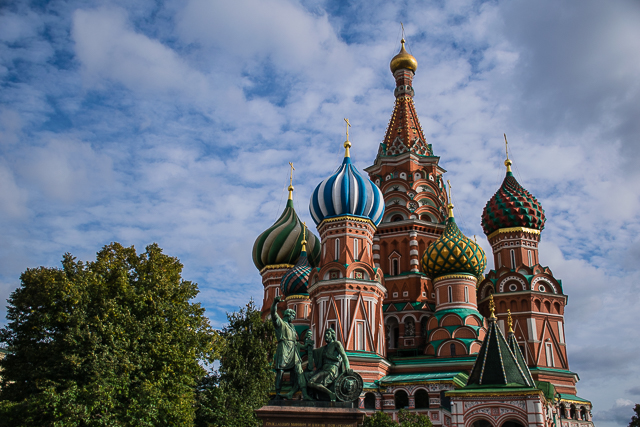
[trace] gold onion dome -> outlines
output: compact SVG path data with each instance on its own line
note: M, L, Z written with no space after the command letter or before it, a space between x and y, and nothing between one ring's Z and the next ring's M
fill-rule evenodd
M394 73L400 69L408 69L415 73L417 69L418 65L417 61L414 56L408 53L405 49L405 40L404 37L401 41L402 46L400 51L397 55L392 58L390 65L391 72Z
M441 237L427 248L422 257L422 268L424 273L428 276L433 279L450 274L467 274L480 278L485 269L487 263L485 254L482 248L472 240L466 237L460 230L456 224L452 209L454 205L449 205L449 216L446 227Z

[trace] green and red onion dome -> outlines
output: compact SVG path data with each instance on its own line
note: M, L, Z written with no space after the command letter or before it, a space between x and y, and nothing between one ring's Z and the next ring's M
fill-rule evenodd
M422 257L421 262L423 272L432 279L451 274L468 274L479 278L483 274L487 263L485 254L482 248L472 240L468 238L461 232L456 223L452 213L452 205L450 205L450 212L446 227L442 235L426 249Z
M305 248L304 248L295 266L292 268L282 277L280 287L281 293L285 298L294 295L301 295L308 296L308 290L307 290L309 278L312 268L309 262Z
M285 265L295 265L302 253L302 243L304 239L303 230L304 225L295 212L292 198L290 197L282 214L278 220L258 237L254 244L252 253L254 264L259 271L268 266ZM309 263L313 267L318 266L320 259L320 240L307 228L305 233L307 238L307 247L309 250L307 255Z
M536 198L519 184L508 167L506 176L500 188L487 203L483 211L481 223L485 234L489 235L499 229L518 227L522 227L541 231L544 227L545 221L545 217L544 210Z

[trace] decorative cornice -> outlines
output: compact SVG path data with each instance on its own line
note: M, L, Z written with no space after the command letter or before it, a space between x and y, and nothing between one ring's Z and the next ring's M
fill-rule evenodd
M528 233L536 235L538 235L541 233L540 230L523 227L512 227L508 228L505 228L499 229L493 232L487 236L488 240L494 237L499 234L502 234L514 232L521 232Z
M307 295L290 295L285 298L285 301L293 300L294 299L299 299L308 300L311 298Z
M538 389L524 391L521 389L520 391L512 390L514 391L495 392L497 391L485 392L480 390L473 392L468 392L460 390L453 390L445 392L446 395L453 394L457 397L476 397L480 396L487 397L519 396L535 396L533 395L543 396L544 395L542 390L536 390Z
M370 219L366 218L357 217L348 215L343 215L343 216L328 218L323 219L323 221L319 224L317 228L319 229L323 224L331 222L335 222L345 220L352 220L358 222L366 223L371 225L376 229L375 225Z
M446 274L448 275L441 276L432 280L432 282L435 286L435 283L445 280L450 279L470 279L476 283L477 283L478 279L478 278L470 274Z
M275 265L268 265L262 268L259 273L262 275L264 271L270 270L285 269L289 269L294 267L294 265L290 264L279 264Z

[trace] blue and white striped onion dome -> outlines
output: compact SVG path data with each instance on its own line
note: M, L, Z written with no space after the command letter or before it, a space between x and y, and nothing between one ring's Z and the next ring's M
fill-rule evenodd
M310 213L317 226L325 219L342 216L353 216L370 219L375 226L381 222L384 212L384 201L382 191L367 177L363 177L351 162L350 156L345 156L343 163L334 174L320 183L313 192L310 202Z
M281 280L280 286L282 295L286 297L293 295L303 295L308 296L308 292L307 290L309 277L312 269L307 257L306 250L303 250L295 266L285 273Z

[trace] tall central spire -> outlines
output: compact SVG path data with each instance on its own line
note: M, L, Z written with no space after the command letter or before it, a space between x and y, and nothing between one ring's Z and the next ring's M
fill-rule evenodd
M427 143L413 103L414 90L411 83L418 65L416 59L406 51L404 37L401 41L401 51L391 60L390 67L396 82L394 93L396 100L394 110L386 132L384 140L377 155L393 156L409 152L422 156L433 156L431 148Z

